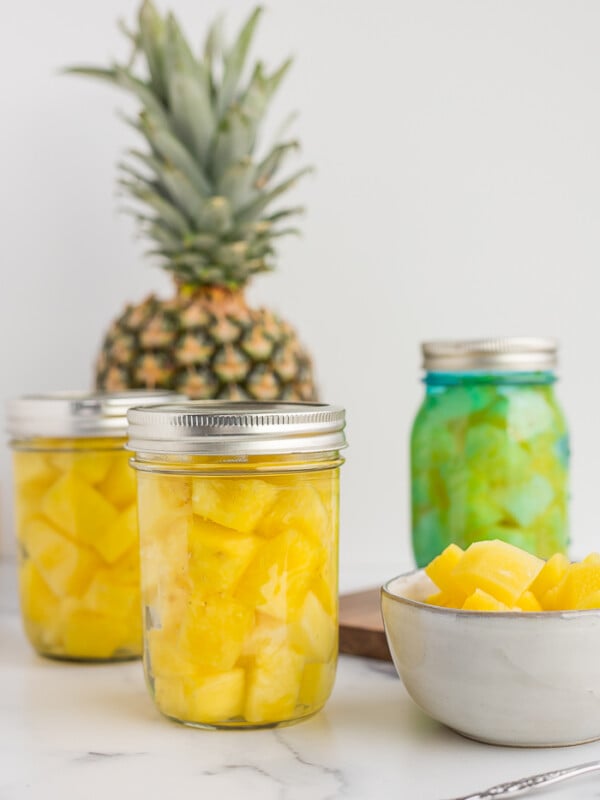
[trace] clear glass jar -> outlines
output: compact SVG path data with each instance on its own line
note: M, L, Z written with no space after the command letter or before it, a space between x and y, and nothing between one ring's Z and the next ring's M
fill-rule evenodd
M8 404L8 425L13 453L16 534L19 546L19 588L23 626L32 645L42 655L73 660L117 660L141 656L142 640L139 586L139 558L135 475L129 464L129 453L125 450L127 422L126 413L130 406L174 398L172 393L134 392L116 395L54 394L23 397Z
M544 558L568 549L568 484L569 440L565 420L554 393L557 346L553 340L510 338L459 342L431 342L423 344L426 396L413 424L411 442L412 534L414 556L419 567L424 566L452 542L464 547L481 539L501 539Z
M273 727L310 716L323 706L333 686L337 654L338 618L337 585L340 448L345 446L343 409L318 404L214 403L199 402L130 411L129 448L134 450L138 482L142 596L145 626L144 665L149 690L159 710L168 717L190 725L213 728Z

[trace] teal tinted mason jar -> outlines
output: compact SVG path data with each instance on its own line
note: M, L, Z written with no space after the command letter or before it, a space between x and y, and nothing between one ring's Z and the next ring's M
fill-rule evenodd
M568 545L568 487L569 441L565 419L555 395L557 345L554 340L538 338L506 338L481 340L425 342L422 346L426 395L414 421L411 442L412 537L415 560L421 568L452 542L464 548L478 540L501 539L546 559L556 552L566 553Z

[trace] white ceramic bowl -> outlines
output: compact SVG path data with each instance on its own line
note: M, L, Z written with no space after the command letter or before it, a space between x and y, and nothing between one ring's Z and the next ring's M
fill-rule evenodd
M395 577L382 588L382 610L387 638L396 668L411 697L427 714L468 737L494 744L521 746L560 746L586 742L600 738L600 610L530 613L508 612L477 612L446 609L421 602L436 589L422 570Z

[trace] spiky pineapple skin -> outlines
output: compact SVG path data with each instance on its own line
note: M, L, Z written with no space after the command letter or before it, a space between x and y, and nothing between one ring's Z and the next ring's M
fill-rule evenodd
M162 300L152 294L138 305L128 305L111 326L104 339L96 367L96 386L98 390L112 392L135 388L156 388L173 389L195 399L203 399L312 401L317 398L311 360L291 326L269 310L249 308L242 290L228 290L218 286L192 289L180 288L173 299Z

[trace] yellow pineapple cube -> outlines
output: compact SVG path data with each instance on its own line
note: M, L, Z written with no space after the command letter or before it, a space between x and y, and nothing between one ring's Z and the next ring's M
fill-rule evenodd
M292 717L298 701L304 663L304 658L286 645L266 647L256 656L254 665L248 672L245 708L244 715L248 722L259 724L282 721Z
M335 680L336 665L335 658L325 663L311 663L305 665L302 675L298 699L298 703L307 707L315 710L323 706L330 694Z
M184 690L184 678L155 676L153 680L153 693L156 705L163 714L178 720L188 721L187 713L188 705Z
M50 485L58 476L59 472L52 464L47 454L42 452L16 451L13 454L14 478L17 487L32 483L41 487Z
M128 617L139 598L136 587L116 584L111 571L105 568L100 568L94 575L86 591L82 597L82 607L94 612L117 618ZM141 613L138 606L137 611Z
M243 643L242 654L243 658L255 656L265 648L283 644L289 642L290 632L289 626L282 621L261 613L257 612L255 616L255 623L248 634Z
M88 549L70 540L40 519L34 519L27 524L23 532L22 543L27 553L48 585L57 596L81 595L88 585L99 564L97 557Z
M127 586L134 586L139 589L140 581L140 561L138 547L135 545L118 560L110 566L110 573L115 584Z
M130 456L129 452L115 452L113 456L108 472L102 481L97 487L99 491L106 500L118 509L123 510L136 502L136 477L135 472L129 463Z
M425 602L428 604L443 607L451 607L451 604L448 603L448 599L445 593L440 591L441 592L436 592L426 597ZM462 605L454 607L461 607Z
M244 641L254 622L253 611L227 595L216 595L209 597L190 595L188 605L180 620L180 631L178 643L182 657L191 660L202 670L221 672L229 671L235 664L242 652Z
M75 450L73 451L55 451L48 454L49 461L59 472L66 473L71 472L89 485L95 485L104 480L115 458L115 451L107 450Z
M93 545L116 519L118 514L115 508L103 498L99 492L74 473L67 473L56 481L47 492L41 506L44 514L54 525L74 538L86 544Z
M491 612L489 611L506 611L511 610L508 606L495 598L495 597L480 589L476 589L472 594L467 597L462 607L463 610Z
M331 565L328 559L323 565L320 571L321 573L315 579L310 588L314 593L327 613L336 618L338 613L337 571L336 567Z
M183 603L187 602L189 559L188 533L192 523L192 517L179 514L179 516L171 515L164 516L153 525L151 537L146 530L142 538L140 551L142 580L144 591L144 601L150 605L159 603L163 627L166 623L166 619L173 611L175 623L182 607L181 598L183 594Z
M236 595L242 602L262 613L284 620L291 620L297 618L309 586L316 578L321 565L325 562L325 551L310 540L296 531L290 530L264 542L238 584Z
M524 592L515 604L515 609L530 612L539 612L543 610L541 605L537 598L533 593L534 592L528 590Z
M138 472L137 477L137 486L140 523L144 530L146 538L155 534L160 535L162 528L162 521L166 520L173 516L178 517L182 515L191 516L191 480L183 476L163 476ZM154 523L161 521L158 525Z
M186 688L185 695L186 701L185 720L203 723L212 723L223 722L242 715L244 709L245 671L240 668L235 668L227 672L199 675L187 679L185 684Z
M561 587L559 582L559 584L546 591L540 601L543 610L548 611L552 611L561 610L559 592Z
M254 535L241 533L208 520L196 517L188 532L189 540L189 573L196 590L205 593L224 592L231 591L248 566L257 549L259 541Z
M558 587L556 602L558 609L567 610L574 610L595 607L600 589L600 563L595 560L584 560L583 562L570 564Z
M559 583L564 576L569 566L569 560L565 555L557 553L547 560L538 574L530 586L530 590L540 602L547 592Z
M315 488L308 484L301 484L296 486L280 489L277 498L259 524L258 531L263 536L272 537L291 529L295 530L306 536L314 538L318 541L327 541L332 537L329 530L330 522L320 497Z
M188 676L197 673L199 668L195 662L193 653L183 653L179 644L179 630L172 628L170 629L150 629L147 634L147 650L149 661L147 665L148 671L155 677L167 678Z
M452 573L463 557L464 551L457 545L452 543L438 556L431 561L425 568L425 573L438 588L442 592L447 593L449 597L457 603L456 607L460 607L466 598L468 592L460 589L455 580Z
M128 551L137 546L138 540L138 529L137 508L135 503L123 511L105 528L99 531L97 536L89 542L99 554L105 562L111 564L117 561Z
M460 590L470 595L479 588L507 606L513 606L517 600L528 588L542 568L544 561L514 546L499 540L479 541L470 545L452 571L452 576Z
M222 479L202 477L193 479L192 492L192 505L194 514L243 533L253 533L261 519L273 504L278 493L277 487L261 479L235 477Z
M19 581L21 608L23 615L28 621L45 626L54 624L59 607L59 599L52 591L32 561L26 560L22 565L19 572Z
M78 602L70 598L66 598L61 605L61 612L59 617L65 654L71 658L92 659L105 659L111 657L122 648L127 639L128 632L123 620L117 620L112 617L83 609Z
M337 626L333 617L327 613L317 598L312 592L308 592L306 596L297 621L290 625L290 639L295 649L303 655L307 661L327 661L331 659L336 650L337 640Z

